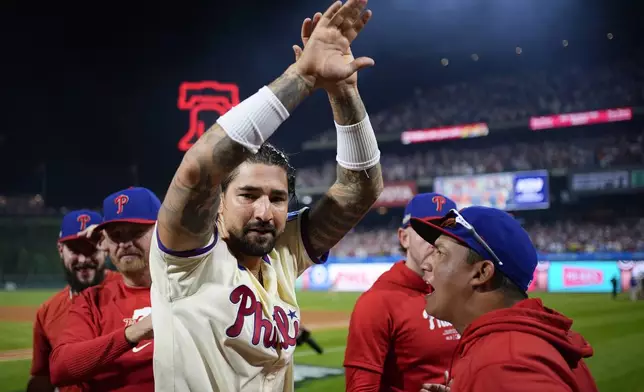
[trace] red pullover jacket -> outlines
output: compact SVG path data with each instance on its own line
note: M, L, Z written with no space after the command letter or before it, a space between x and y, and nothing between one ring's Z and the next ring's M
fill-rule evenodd
M593 350L582 336L570 330L573 321L551 309L544 307L540 299L528 299L518 303L512 307L491 312L481 316L465 329L454 356L450 373L452 377L451 392L499 392L519 390L523 392L598 392L593 378L583 359L592 356Z

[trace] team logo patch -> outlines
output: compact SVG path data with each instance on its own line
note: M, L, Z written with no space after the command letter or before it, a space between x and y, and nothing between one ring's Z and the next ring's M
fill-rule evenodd
M135 309L131 318L124 318L123 321L126 327L134 324L140 320L141 319L151 314L151 307L143 307L145 308Z
M89 215L85 214L82 214L78 216L76 220L80 224L78 232L85 230L87 226L87 223L90 222L91 219Z
M446 202L446 201L445 197L441 196L434 196L432 197L432 201L436 206L436 211L438 212L442 211L443 207L443 206Z
M123 211L124 206L129 202L129 198L127 195L121 194L114 199L114 203L117 207L116 215L117 213L117 215L122 213Z

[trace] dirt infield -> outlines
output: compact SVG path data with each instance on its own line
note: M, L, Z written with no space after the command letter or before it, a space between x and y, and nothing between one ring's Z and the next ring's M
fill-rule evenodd
M302 325L311 330L318 330L331 329L344 328L348 327L350 318L350 312L340 311L302 311L301 314Z
M30 306L4 306L0 308L0 322L33 322L35 318L36 312L38 308Z
M350 313L338 311L302 311L301 317L303 325L310 330L320 330L346 328L349 324ZM0 308L0 322L33 322L38 307L17 307L5 306ZM7 361L23 360L31 358L31 349L20 349L0 352L0 362Z

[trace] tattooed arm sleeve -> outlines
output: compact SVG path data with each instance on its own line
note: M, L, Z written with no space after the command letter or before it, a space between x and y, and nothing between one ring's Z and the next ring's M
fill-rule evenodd
M216 123L187 151L173 178L160 210L158 220L158 238L166 247L175 251L184 251L196 249L205 246L214 232L216 217L220 201L221 183L235 168L247 159L251 152L228 137L224 130ZM290 67L278 78L268 86L290 113L312 92L312 87Z
M319 257L328 251L334 246L361 220L378 198L383 188L383 182L381 168L379 163L369 169L361 171L353 171L337 165L337 180L312 209L309 215L308 226L308 242L315 257ZM366 110L356 88L351 90L329 96L336 123L340 125L349 125L358 123L366 117Z

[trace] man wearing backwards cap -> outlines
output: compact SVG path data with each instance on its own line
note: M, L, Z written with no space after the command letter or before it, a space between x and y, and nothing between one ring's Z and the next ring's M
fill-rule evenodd
M85 289L100 284L105 280L118 279L119 275L110 271L105 271L105 252L97 248L97 243L78 234L90 226L101 222L102 218L99 213L88 210L78 210L68 213L63 217L58 244L58 251L61 259L66 280L68 285L49 299L39 307L33 329L33 349L31 371L31 376L27 388L27 392L54 391L54 387L50 381L49 366L49 358L55 341L61 333L65 325L65 319L71 306L73 298ZM60 388L60 391L71 391L78 390L76 387Z
M74 302L67 321L67 328L61 336L51 356L51 376L56 385L84 383L88 389L94 392L107 391L154 391L152 362L153 350L150 292L151 281L148 265L151 236L160 205L159 198L146 188L129 188L110 195L103 201L104 221L92 232L100 236L99 246L107 250L114 265L122 275L124 279L88 289Z
M426 297L426 311L435 317L451 322L462 335L449 372L453 379L452 392L482 392L519 390L523 391L574 392L597 391L594 381L583 359L592 356L593 350L582 336L570 330L572 320L544 306L540 299L527 299L527 291L537 264L537 253L527 233L514 218L500 210L484 207L469 207L460 211L452 210L441 220L429 222L412 218L411 227L423 238L437 249L423 262L424 278L435 290ZM423 391L450 390L443 386L425 384Z
M352 313L344 364L346 371L346 391L419 391L424 382L442 382L452 354L457 346L459 335L452 325L428 315L424 312L425 296L431 289L422 279L421 262L433 252L433 246L424 241L409 225L411 218L430 220L440 218L456 206L454 202L442 195L434 193L426 193L415 196L406 207L402 224L398 231L399 242L407 258L398 262L378 279L371 288L359 298Z

